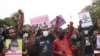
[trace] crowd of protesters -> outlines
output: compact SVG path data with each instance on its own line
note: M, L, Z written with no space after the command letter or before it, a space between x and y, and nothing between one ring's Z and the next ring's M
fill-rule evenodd
M81 27L82 23L82 21L79 22L79 24L78 28L74 28L73 24L76 24L72 22L71 22L67 25L65 26L68 28L64 29L60 29L59 25L59 21L60 17L58 16L56 16L56 21L55 25L54 25L50 28L49 29L47 24L46 26L46 23L44 27L36 25L28 26L24 29L23 30L24 18L24 12L22 10L18 10L18 13L21 14L21 17L19 21L17 21L16 16L12 17L12 20L16 23L16 27L8 27L5 25L3 25L3 30L0 34L0 56L5 56L5 53L9 50L5 47L5 43L6 39L11 39L11 44L8 46L10 46L9 49L12 50L12 45L13 46L16 46L14 47L13 48L17 49L16 47L18 46L17 39L22 39L22 53L23 51L22 55L25 56L95 56L94 51L95 49L96 51L96 35L99 34L100 34L100 26L98 22L99 20L99 18L96 18L95 20L95 24L94 22L93 26L87 28L83 28ZM99 50L98 48L97 50Z

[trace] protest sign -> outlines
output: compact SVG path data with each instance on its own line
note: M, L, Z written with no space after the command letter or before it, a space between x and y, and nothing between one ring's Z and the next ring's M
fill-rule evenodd
M59 26L61 26L66 23L66 22L62 16L63 15L58 15L62 18L59 20ZM53 19L50 23L53 25L55 25L56 21L56 17L55 19Z
M48 15L42 15L44 16L40 16L32 18L31 19L30 21L32 25L36 25L40 27L45 27L46 26L51 27L49 20Z
M5 56L22 56L22 39L13 40L9 39L6 39L5 45L8 50L6 54L5 52Z
M91 17L89 11L85 10L83 12L82 10L79 14L79 18L82 22L82 28L87 27L89 27L93 25L92 22Z

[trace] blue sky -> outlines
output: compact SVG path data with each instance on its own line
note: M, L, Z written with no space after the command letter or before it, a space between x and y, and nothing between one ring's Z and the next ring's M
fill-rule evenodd
M49 17L50 21L56 17L54 16L61 15L59 14L63 15L63 16L67 23L61 27L63 27L64 28L68 26L66 25L70 22L68 21L73 21L74 22L74 26L77 27L79 19L78 15L78 11L79 12L86 6L90 4L91 4L91 0L0 0L0 8L1 6L0 11L0 18L3 18L11 16L11 14L12 14L18 10L18 9L22 9L24 11L25 15L25 24L30 24L30 18L42 15L49 15ZM70 19L70 16L72 16L72 19Z

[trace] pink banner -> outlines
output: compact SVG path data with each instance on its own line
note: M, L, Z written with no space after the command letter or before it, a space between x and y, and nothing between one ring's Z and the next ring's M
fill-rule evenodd
M7 56L22 56L22 51L9 51L4 55Z
M40 25L40 23L43 27L44 25L44 21L48 26L49 28L50 24L49 20L48 15L42 15L44 16L40 16L32 18L31 17L30 23L31 21L31 25L36 25L36 24Z

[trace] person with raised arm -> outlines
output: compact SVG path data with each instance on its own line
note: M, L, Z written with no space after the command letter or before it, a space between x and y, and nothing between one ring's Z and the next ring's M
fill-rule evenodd
M35 37L33 34L30 33L29 45L30 44L30 46L36 46L37 49L36 49L36 53L38 54L36 56L53 56L53 51L52 50L53 37L58 27L58 24L59 24L59 19L61 18L58 16L56 17L57 20L56 21L55 27L52 30L48 31L48 29L42 29L41 36L38 37ZM34 50L35 50L35 49ZM34 55L35 56L35 55Z
M69 32L65 34L63 31L59 33L58 34L58 38L54 40L53 45L53 52L55 56L72 56L72 52L70 46L70 40L73 33L74 27L73 26L73 22L70 22L69 28Z

